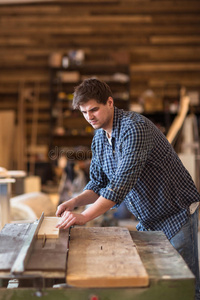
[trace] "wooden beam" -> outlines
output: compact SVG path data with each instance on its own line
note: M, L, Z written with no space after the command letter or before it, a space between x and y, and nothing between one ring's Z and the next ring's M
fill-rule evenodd
M10 4L16 4L14 5L18 4L22 4L33 3L37 2L36 3L48 2L52 2L56 0L0 0L0 5L3 4L9 5Z
M153 63L137 64L133 64L131 67L131 72L153 72L151 71L157 72L164 71L162 72L184 71L192 71L190 70L196 71L200 71L200 63L181 63L175 62L177 63Z

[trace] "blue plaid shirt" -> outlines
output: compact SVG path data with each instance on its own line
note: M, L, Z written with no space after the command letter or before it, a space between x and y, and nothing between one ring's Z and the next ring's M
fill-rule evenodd
M124 201L128 209L140 221L136 228L141 231L153 230L154 231L163 231L169 239L173 237L187 221L189 214L189 207L192 203L200 201L200 196L190 175L181 162L173 148L158 128L149 120L143 116L134 112L126 112L115 107L111 141L113 145L110 145L105 131L102 129L97 130L92 143L92 159L90 169L90 180L85 189L91 190L107 199L111 200L117 205Z

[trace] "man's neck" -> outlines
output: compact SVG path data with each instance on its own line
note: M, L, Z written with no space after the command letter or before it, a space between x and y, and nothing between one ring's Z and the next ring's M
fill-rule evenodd
M113 107L112 116L112 117L110 121L109 126L108 128L104 129L108 138L111 138L113 125L114 113L114 109Z

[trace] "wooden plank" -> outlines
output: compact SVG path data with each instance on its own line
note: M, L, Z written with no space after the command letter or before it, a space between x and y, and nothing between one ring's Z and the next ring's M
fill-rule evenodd
M23 244L26 237L28 237L28 234L30 230L31 226L30 224L6 224L0 233L0 271L9 271L11 268Z
M13 145L13 140L15 132L15 111L9 110L7 111L1 111L0 114L0 166L5 168L8 169L12 169L13 165L13 150L14 152Z
M22 4L31 3L38 2L36 3L41 2L39 3L44 2L52 2L56 0L0 0L0 5L3 4L7 4L5 5L12 4L16 4L14 5L18 4Z
M153 44L174 44L172 45L179 44L190 44L194 43L198 44L200 43L200 39L199 35L194 35L194 33L191 37L191 35L178 36L180 35L172 36L159 36L153 35L155 36L150 37L150 42Z
M106 24L100 28L98 24L92 24L85 26L82 25L80 29L80 24L76 24L71 27L71 24L66 24L66 22L62 25L53 21L53 24L45 25L40 28L40 25L34 24L33 27L24 27L23 24L14 24L8 28L4 25L1 29L1 34L4 36L11 35L15 36L14 42L22 36L27 39L36 38L38 31L40 31L40 35L47 35L62 36L70 38L73 35L86 35L91 37L95 35L101 35L108 36L116 34L126 36L130 38L130 35L139 36L142 34L151 36L150 38L151 44L176 44L184 44L199 43L199 39L198 37L200 30L199 25L193 26L175 25L171 26L161 25L144 25L142 24L138 27L132 27L128 22L123 25L119 23L114 26L111 32L107 30ZM9 57L13 61L22 60L26 57L22 54L17 54L16 57ZM9 41L10 44L10 39L6 38L1 40L5 45L5 41ZM16 32L16 26L20 28L20 32ZM181 36L184 30L186 36ZM175 36L164 36L170 34ZM9 54L4 53L4 57L5 56ZM192 37L188 36L192 34Z
M36 240L33 248L32 253L26 268L29 275L31 271L41 271L43 270L49 273L45 273L45 277L54 276L54 272L60 272L65 273L66 267L66 257L68 249L69 230L61 230L59 238L55 239L47 239L45 244L43 248L43 241L40 239ZM4 272L9 272L23 244L25 239L27 238L32 225L33 224L6 224L0 233L0 277L7 274Z
M175 279L194 279L194 276L187 266L183 259L180 255L167 239L163 232L153 232L151 231L147 232L143 232L131 231L130 233L133 239L137 246L137 249L139 253L143 263L149 275L150 279L156 283L160 280L171 280L175 283Z
M185 11L186 12L182 13L177 17L177 14L157 14L153 15L153 23L156 24L172 24L170 25L175 24L198 24L199 22L199 14L191 13L189 14Z
M160 71L158 72L133 72L131 76L133 81L136 85L140 83L147 82L154 79L158 80L162 79L165 84L165 85L169 83L180 83L183 81L181 80L192 81L197 81L199 76L200 76L200 72L196 72L196 75L194 72L190 71L186 72L188 71L182 72L184 71L178 71L174 72L166 71L164 72Z
M177 135L181 128L187 115L189 108L190 99L189 97L184 95L181 99L180 102L180 108L178 114L173 121L166 136L166 137L171 144L174 144L175 138L176 140Z
M200 71L200 63L195 63L191 62L180 63L176 62L172 63L161 63L155 62L157 63L151 63L133 64L131 67L131 73L138 72L153 72L151 71L158 72L162 71L164 72L168 71L166 72L183 71Z
M177 1L162 1L162 5L160 5L160 0L155 1L145 0L145 2L151 2L151 5L144 5L144 1L125 0L121 1L112 0L110 6L107 0L106 1L106 5L102 6L102 2L105 2L105 0L101 1L96 0L95 3L95 8L99 11L105 14L113 14L120 13L124 14L128 12L132 14L137 13L157 13L161 14L174 13L183 13L187 11L187 13L192 12L197 13L200 9L199 2L198 0L186 1L181 0ZM29 4L29 6L2 6L0 13L3 15L12 13L16 15L19 14L26 15L31 14L50 14L65 13L65 11L68 7L61 9L59 5L61 1L54 1L54 3L51 3L51 6L39 4L41 6L36 6ZM76 11L74 13L72 10L72 14L77 12L78 6L77 1L71 0L69 5L72 7L76 7ZM87 2L81 7L86 8L91 7L91 3ZM92 4L94 0L91 0ZM66 5L66 0L64 0L65 3ZM93 7L93 11L95 10ZM80 5L80 0L79 1Z
M61 218L55 217L44 217L44 219L40 228L37 236L39 239L44 237L44 234L46 238L54 238L54 239L59 237L59 229L55 227L58 223L60 219Z
M22 22L20 18L13 21L13 17L8 20L1 21L1 35L5 36L6 35L20 37L26 35L28 36L37 34L40 28L40 34L50 34L52 31L52 34L70 34L78 33L78 29L80 30L80 34L92 33L109 35L110 31L107 30L107 26L106 21L100 28L98 23L89 22L90 18L89 16L86 23L79 20L71 26L71 20L67 20L63 18L58 19L58 15L53 18L41 21L41 23L35 21L31 22L26 20L23 22L27 22L28 27L24 27ZM166 24L160 24L159 26L156 24L141 22L140 27L136 26L130 27L127 19L127 22L116 22L112 29L112 33L119 34L150 34L156 37L160 35L163 39L167 34L166 38L185 38L185 36L193 40L193 37L188 36L191 34L195 37L195 33L198 37L199 30L200 32L199 24L190 25L184 24L174 24L166 26ZM19 26L20 32L16 31L16 26ZM6 26L8 21L11 23L9 27ZM176 34L176 36L170 36L170 34ZM80 24L83 26L80 28Z
M57 5L53 5L53 3L51 6L43 5L36 6L33 4L32 6L31 4L27 6L24 5L23 7L22 5L18 6L2 6L0 12L0 14L4 15L7 14L9 15L10 13L12 14L19 15L23 14L21 15L27 14L25 15L34 14L53 14L57 14L61 12L61 8Z
M182 45L181 47L173 46L175 45L170 45L170 48L165 49L167 48L164 46L160 46L134 47L135 48L131 50L131 53L132 63L138 61L138 59L144 61L142 62L149 61L163 61L161 62L168 61L178 61L193 61L197 60L198 62L199 58L200 46L196 45L195 47L197 52L198 53L194 52L194 48L191 45L189 46Z
M109 24L122 22L134 24L135 23L151 23L153 18L149 15L126 15L128 14L122 15L108 15L110 16L102 15L94 15L96 16L86 14L84 15L76 15L72 16L68 14L67 16L65 15L61 15L58 17L60 18L55 21L57 24L64 25L68 23L68 22L74 26L76 24L86 24L84 25L96 23L94 24L100 23L102 27L102 22L104 22L103 24L107 23ZM2 25L6 23L6 22L10 22L10 26L15 25L19 25L25 23L28 25L36 25L42 22L43 24L47 23L52 24L52 16L43 16L42 20L41 17L36 15L37 16L30 16L22 15L20 16L2 16L1 19L1 23Z
M59 238L51 239L47 239L45 244L43 248L43 241L40 239L36 240L32 253L27 266L26 271L35 271L37 270L53 272L65 272L66 268L66 260L68 248L69 231L67 230L60 230Z
M79 227L71 229L70 235L70 242L68 262L67 273L66 280L68 284L78 287L122 287L147 286L149 282L149 278L137 252L136 247L132 240L129 232L126 228L110 227L106 227L86 228Z
M111 6L112 5L107 5L103 7L99 7L99 11L103 10L102 13L111 14L122 13L126 13L127 11L131 14L140 13L148 13L161 15L164 14L179 13L183 13L187 11L187 13L192 12L196 13L200 10L199 1L162 1L162 5L160 5L160 0L156 1L146 0L145 1L123 0L124 1L120 1L119 5Z
M19 83L20 81L33 82L44 82L48 83L49 77L49 76L48 72L45 72L45 73L41 71L42 72L30 71L26 71L26 72L18 70L18 77L16 71L14 75L13 72L7 71L3 73L5 74L0 74L0 79L1 83L8 83L6 82L15 83Z
M179 83L180 83L180 85L192 87L196 87L196 89L199 85L199 80L198 78L194 78L194 79L187 77L189 78L182 78ZM166 83L166 81L162 78L156 78L154 79L155 78L148 80L148 85L154 89L155 88L160 88L158 87L164 88Z

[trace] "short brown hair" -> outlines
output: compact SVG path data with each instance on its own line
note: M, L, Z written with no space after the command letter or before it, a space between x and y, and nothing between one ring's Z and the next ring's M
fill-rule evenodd
M90 100L93 99L97 101L99 103L106 104L109 97L113 97L112 94L110 87L104 82L100 80L92 78L88 79L85 79L80 85L76 86L74 92L73 102L72 104L74 109L79 109L80 105L86 103Z

